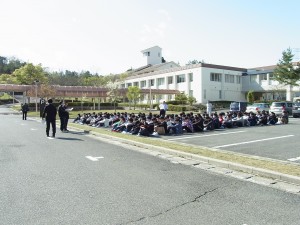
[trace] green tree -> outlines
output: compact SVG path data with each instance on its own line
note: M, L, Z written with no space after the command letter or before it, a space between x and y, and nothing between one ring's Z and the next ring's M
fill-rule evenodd
M191 107L194 103L196 103L197 102L195 97L191 96L190 95L187 99L188 102Z
M282 52L282 57L277 64L277 66L274 70L273 75L274 73L274 79L278 81L280 84L296 86L300 85L297 83L300 79L300 73L299 62L298 64L298 68L295 68L292 62L294 56L290 48L286 49L288 50Z
M252 90L250 90L249 92L248 90L247 97L247 101L252 104L254 101L254 95Z
M182 105L186 104L186 102L188 99L187 95L186 94L182 92L183 93L177 94L175 96L175 100L180 102Z
M128 91L126 95L129 100L129 101L133 102L134 109L135 111L136 104L140 97L140 95L141 91L139 87L135 86L130 86L129 88L128 86Z
M14 71L13 74L16 78L17 83L20 84L31 85L35 83L35 81L37 81L42 84L43 83L47 83L48 79L47 80L46 74L44 70L41 65L42 64L36 65L36 66L31 63L30 63Z

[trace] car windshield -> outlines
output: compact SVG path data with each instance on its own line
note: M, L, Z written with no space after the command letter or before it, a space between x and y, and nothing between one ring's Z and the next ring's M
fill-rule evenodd
M231 103L231 107L238 107L239 105L239 103L234 102L236 103Z
M281 107L285 104L283 103L273 103L272 106L275 107Z
M294 105L296 106L300 106L300 102L295 102Z

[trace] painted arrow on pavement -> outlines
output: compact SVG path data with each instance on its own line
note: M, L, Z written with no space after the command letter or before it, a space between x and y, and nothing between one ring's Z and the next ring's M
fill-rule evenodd
M105 158L101 156L99 157L86 156L86 158L92 161L99 161L99 159Z

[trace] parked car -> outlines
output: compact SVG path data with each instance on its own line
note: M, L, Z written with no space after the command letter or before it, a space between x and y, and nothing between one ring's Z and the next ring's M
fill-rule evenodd
M293 118L300 117L300 102L295 102L293 105L292 112L292 116L295 117Z
M292 116L293 103L291 102L273 102L270 107L270 112L274 112L277 115L281 115L283 110L286 110L290 116L291 114Z
M248 102L232 102L230 105L230 112L245 112L246 110L246 108L248 104Z
M267 103L254 103L254 104L247 106L246 111L247 112L255 112L253 113L260 111L260 112L264 110L264 111L269 112L270 108L270 105Z

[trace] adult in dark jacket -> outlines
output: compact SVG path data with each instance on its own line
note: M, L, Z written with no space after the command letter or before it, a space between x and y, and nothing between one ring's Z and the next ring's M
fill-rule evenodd
M45 107L42 116L43 119L46 118L46 133L47 137L49 137L50 125L51 123L52 129L52 137L55 137L56 129L56 117L57 111L56 107L52 104L54 100L50 99L49 98L48 103Z
M65 117L66 113L66 109L64 104L61 100L59 107L58 108L58 112L60 120L60 129L62 132L65 131L65 122L66 118Z
M22 105L22 116L23 120L27 120L27 112L29 111L29 107L27 103L23 104Z

